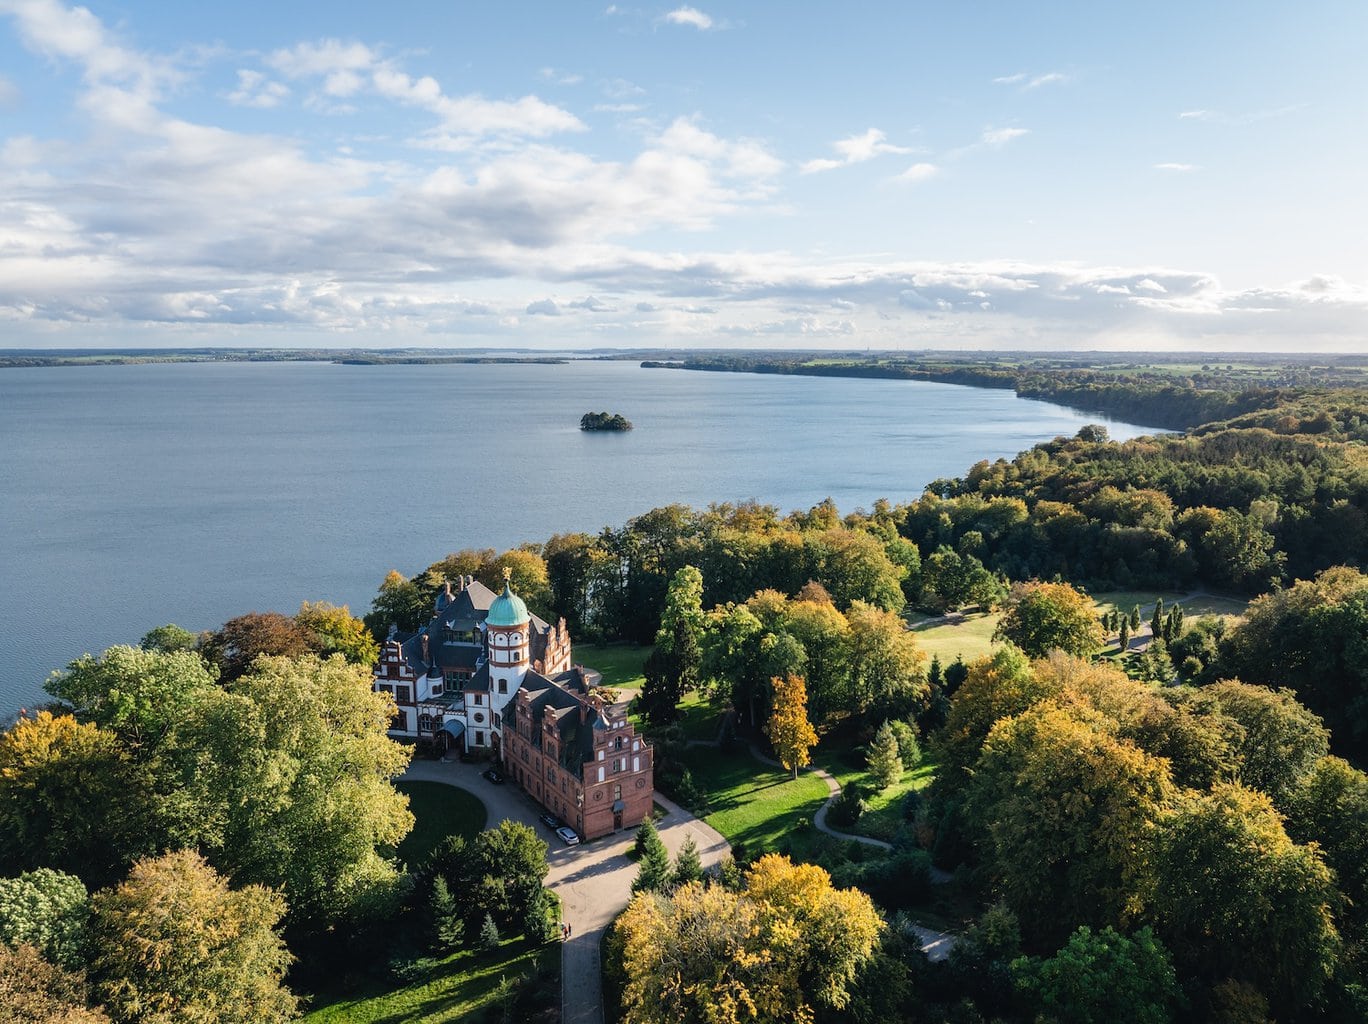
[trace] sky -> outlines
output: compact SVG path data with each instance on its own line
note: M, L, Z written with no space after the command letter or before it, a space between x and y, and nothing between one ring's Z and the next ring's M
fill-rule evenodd
M90 3L0 0L0 347L310 346L359 347L1014 349L1368 352L1368 3L1347 2L942 2L619 4L374 0Z

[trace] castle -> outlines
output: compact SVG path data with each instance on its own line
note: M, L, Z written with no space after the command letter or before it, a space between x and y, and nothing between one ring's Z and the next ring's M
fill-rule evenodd
M375 672L374 689L394 695L397 709L390 735L435 741L443 750L489 753L526 792L588 840L639 823L653 810L653 752L626 717L627 703L607 703L598 692L600 674L572 663L571 641L563 619L554 627L532 614L507 582L499 595L468 575L445 587L436 599L433 620L411 637L392 634L383 645Z

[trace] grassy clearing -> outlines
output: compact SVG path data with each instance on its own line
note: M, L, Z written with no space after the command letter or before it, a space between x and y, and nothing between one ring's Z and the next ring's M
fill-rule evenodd
M721 723L722 710L711 703L701 691L696 690L686 694L680 704L681 714L680 725L684 732L686 739L711 741L717 738Z
M643 664L652 651L652 646L634 645L600 645L578 644L575 649L575 660L589 668L599 671L602 675L604 686L623 691L623 699L628 699L636 693L644 683Z
M439 962L425 980L386 991L365 991L317 1008L303 1017L303 1024L438 1024L442 1022L469 1022L504 1019L504 1011L520 978L536 979L532 990L525 993L510 1010L523 1012L515 1019L536 1019L549 1015L538 1009L554 1007L559 1003L560 949L558 944L534 946L521 939L511 940L490 951L463 950Z
M861 785L866 793L867 810L853 829L854 834L890 841L904 822L902 810L904 799L908 793L928 787L935 775L936 764L925 759L914 768L905 770L899 782L886 789L879 789L867 771L853 763L858 760L848 748L819 749L814 751L813 764L829 772L842 787L852 782Z
M470 839L484 829L488 814L483 803L471 793L463 789L442 783L423 781L400 781L395 784L397 790L409 796L410 808L416 819L414 829L399 845L397 855L407 865L421 864L436 846L449 834L458 834Z
M939 618L922 620L911 625L920 648L926 652L928 660L937 655L943 667L954 662L961 655L966 663L991 653L995 645L991 638L1001 618L1001 612L988 613L976 612L947 620Z
M710 811L704 818L734 845L743 844L748 857L792 847L798 834L796 828L800 818L812 819L828 795L825 782L809 774L802 774L795 780L786 771L756 761L748 751L726 752L710 747L695 747L686 752L685 759L695 782L708 796Z

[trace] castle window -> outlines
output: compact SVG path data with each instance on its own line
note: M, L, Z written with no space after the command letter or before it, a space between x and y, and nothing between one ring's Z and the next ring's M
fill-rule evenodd
M444 684L436 682L432 685L431 692L435 696L441 696L444 692Z
M501 678L498 681L498 691L501 695L507 692L507 680Z
M411 688L407 686L397 686L395 691L397 701L401 703L412 703L411 692Z
M499 727L502 725L502 715L496 712L492 716L492 721L494 726Z
M431 715L427 714L423 714L418 717L418 730L421 732L429 732L433 731L434 721Z
M620 750L623 748L624 742L623 737L617 737L615 744L615 749Z
M622 798L622 789L621 784L614 784L613 797L614 801L620 801Z
M625 766L625 759L615 759L613 762L613 770L615 773L623 771Z

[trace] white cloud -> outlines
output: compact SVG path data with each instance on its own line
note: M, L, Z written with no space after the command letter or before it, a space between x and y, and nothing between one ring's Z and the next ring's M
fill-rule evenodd
M583 76L579 74L561 71L551 67L544 67L539 70L539 75L542 79L557 85L572 86L583 82Z
M257 108L272 108L277 106L289 95L290 89L282 83L269 80L263 72L247 69L237 70L238 88L226 94L226 98L235 105Z
M525 312L529 315L557 316L562 315L560 309L555 301L549 298L529 303L526 307Z
M1155 169L1179 173L1186 173L1191 172L1197 169L1196 165L1187 163L1173 162L1160 162L1153 165Z
M1064 72L1052 71L1038 74L1032 74L1021 72L1006 76L997 77L991 80L994 84L1018 86L1021 91L1033 90L1047 85L1067 83L1072 80L1072 76Z
M913 164L896 176L894 180L907 183L918 183L926 181L936 176L939 172L939 168L934 164L927 162L919 162Z
M704 32L714 26L713 20L710 16L694 7L682 6L669 12L663 16L663 20L672 24L692 27Z
M1221 111L1206 109L1194 109L1183 111L1178 114L1179 119L1213 123L1231 126L1244 126L1288 115L1302 109L1305 104L1291 104L1279 107L1237 114L1229 114Z
M980 138L982 144L991 148L1000 148L1014 140L1029 134L1029 130L1015 127L985 130Z
M832 143L832 147L839 155L839 159L828 159L820 158L807 161L800 168L801 173L810 174L867 161L884 154L906 154L912 152L909 148L892 144L886 141L886 133L876 128L869 128L865 132Z

